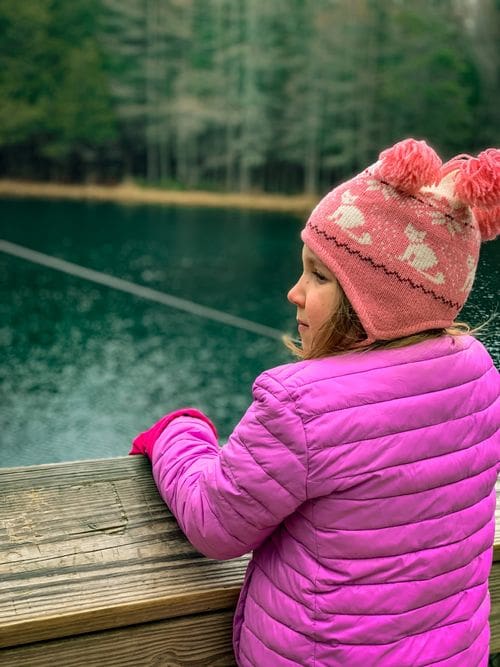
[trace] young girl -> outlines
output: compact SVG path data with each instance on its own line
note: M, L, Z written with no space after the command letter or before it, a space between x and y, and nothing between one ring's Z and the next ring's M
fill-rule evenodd
M490 611L488 585L494 535L495 489L499 459L499 377L485 348L454 321L470 292L478 259L480 241L495 238L500 228L500 150L489 149L474 158L462 155L443 165L426 142L407 139L382 152L377 163L323 197L303 229L302 274L287 296L296 309L301 346L287 343L303 360L269 370L256 378L252 404L222 449L218 447L216 428L204 414L191 408L171 413L135 439L131 453L148 455L160 493L194 547L210 558L227 559L253 551L234 620L234 647L237 663L245 667L487 666Z

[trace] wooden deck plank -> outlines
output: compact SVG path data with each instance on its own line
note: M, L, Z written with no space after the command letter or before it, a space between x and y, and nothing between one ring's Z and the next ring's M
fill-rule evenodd
M137 667L167 666L212 667L236 667L232 646L232 611L225 611L138 625L116 630L79 636L4 649L0 656L0 663L6 667L53 667L58 664L67 667L122 667L126 665ZM201 626L204 632L198 631Z
M65 637L157 621L167 622L176 617L201 614L205 612L229 612L234 608L249 557L223 562L212 561L197 554L185 538L159 496L151 477L150 464L142 457L123 458L8 469L0 469L0 647L10 647L46 640L61 640ZM491 651L500 651L500 506L497 502L494 562L490 582L492 604L491 619Z
M206 559L194 551L161 499L151 478L150 464L142 457L127 458L0 470L0 647L14 645L178 616L234 607L249 557L222 562Z
M493 566L489 581L489 587L491 599L490 626L490 653L500 653L500 562L496 561Z

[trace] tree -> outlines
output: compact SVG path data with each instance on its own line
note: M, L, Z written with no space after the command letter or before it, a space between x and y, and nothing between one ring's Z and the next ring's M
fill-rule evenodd
M478 0L474 2L469 2L465 0L456 0L455 8L462 33L472 57L474 68L468 69L469 87L472 92L470 103L473 115L473 125L474 129L470 141L470 152L474 152L493 145L498 145L498 110L500 106L500 57L498 46L500 39L500 3L496 0Z
M70 12L63 0L28 0L22 3L4 0L0 4L0 27L3 37L0 41L0 94L2 98L0 109L0 146L12 148L12 156L27 152L31 158L46 158L52 173L61 176L68 176L71 162L87 163L96 157L100 149L108 146L116 137L114 119L106 80L102 72L102 57L94 37L95 27L94 22L99 4L90 0L73 0ZM84 165L79 174L86 169Z
M0 0L0 156L3 169L10 173L28 172L34 161L54 177L94 178L111 152L125 176L146 178L149 183L178 183L191 188L211 186L233 190L263 189L319 192L375 160L380 149L405 136L425 137L445 155L479 149L496 142L496 113L500 102L498 80L498 0L425 0L403 2L398 0L123 0Z
M2 102L0 106L0 144L4 146L26 142L36 133L45 114L46 87L52 82L48 68L49 60L46 49L51 18L48 3L31 0L21 3L14 2L10 0L0 0L0 33L3 37L0 41L0 98Z

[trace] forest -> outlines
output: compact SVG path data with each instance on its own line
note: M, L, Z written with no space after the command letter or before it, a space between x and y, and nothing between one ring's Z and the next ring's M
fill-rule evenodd
M315 193L372 162L383 147L407 135L427 139L445 158L463 152L472 153L498 143L500 0L21 0L0 0L0 178L112 184L130 180L143 185L168 188L252 192Z

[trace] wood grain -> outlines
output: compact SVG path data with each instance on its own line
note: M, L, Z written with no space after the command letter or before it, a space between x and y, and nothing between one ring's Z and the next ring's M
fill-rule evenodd
M491 599L490 626L491 637L490 638L490 653L500 653L500 562L495 562L493 565L489 581L489 587Z
M161 499L152 481L149 463L142 456L126 458L0 470L0 647L26 643L213 610L232 609L235 605L248 559L242 558L224 562L213 561L200 556L187 541Z
M495 521L495 527L494 548L493 561L500 561L500 479L496 485L496 498Z
M82 646L92 637L100 642L112 633L155 632L159 622L169 627L190 627L193 635L200 635L190 624L207 612L202 632L219 632L208 618L214 617L228 619L234 608L248 561L247 557L224 562L213 561L196 554L159 496L151 477L150 464L142 457L123 458L8 469L0 469L0 648L32 644L0 653L0 665L6 655L26 656L37 647ZM500 651L500 508L497 502L494 560L490 581L491 601L491 652ZM145 664L156 665L199 664L179 662L167 637L164 649L168 658L150 657L148 663L100 662L95 664ZM12 664L43 664L37 659L37 663L21 662ZM227 643L229 624L223 634ZM227 659L214 654L214 661ZM204 664L231 664L223 662L209 662ZM81 664L64 661L59 664ZM75 648L76 661L79 649Z
M59 665L66 667L175 667L179 666L200 667L232 667L236 665L232 648L232 612L225 611L133 626L121 629L38 643L27 646L4 649L0 654L0 664L4 667L52 667Z

